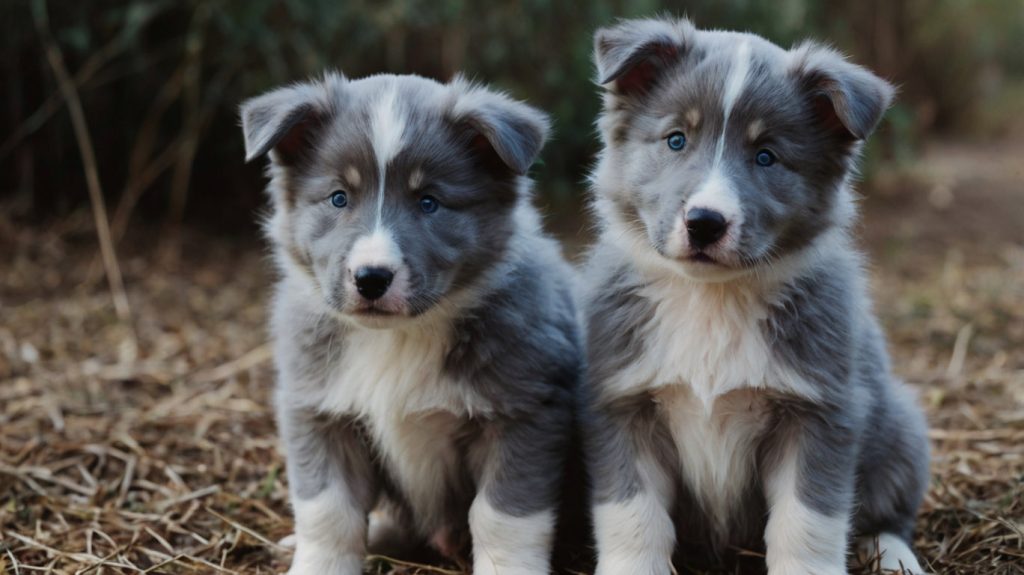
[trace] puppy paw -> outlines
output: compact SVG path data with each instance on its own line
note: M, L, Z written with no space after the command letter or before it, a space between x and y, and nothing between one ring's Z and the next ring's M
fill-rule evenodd
M608 556L610 557L600 558L594 575L620 575L624 573L629 573L637 575L670 575L675 572L670 563L651 556Z
M340 552L336 550L304 548L300 541L287 575L362 575L363 557L349 553Z
M845 564L834 565L819 561L791 560L775 558L777 559L769 564L768 575L806 575L810 574L819 575L850 575Z

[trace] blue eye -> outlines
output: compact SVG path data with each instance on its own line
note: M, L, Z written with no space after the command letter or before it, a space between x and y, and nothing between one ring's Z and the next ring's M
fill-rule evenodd
M343 191L334 191L330 197L330 201L333 207L340 208L346 207L348 203L347 194Z
M669 148L674 151L680 151L685 147L686 143L686 137L683 133L679 132L674 132L668 136L666 141Z
M440 206L440 202L432 196L426 195L420 198L419 203L420 208L423 212L428 214L436 212Z
M766 149L763 149L758 151L755 157L755 160L758 165L762 167L767 167L772 165L778 160L774 153Z

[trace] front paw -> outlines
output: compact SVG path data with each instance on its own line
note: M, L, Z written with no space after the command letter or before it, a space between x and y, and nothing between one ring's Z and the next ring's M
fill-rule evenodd
M845 564L833 564L822 561L810 561L795 559L778 559L769 562L768 569L768 575L806 575L810 574L819 575L848 575L848 571Z
M287 575L358 575L362 574L363 556L334 549L327 549L304 546L300 540Z
M621 575L627 573L637 575L671 575L674 571L670 562L652 554L648 555L613 555L600 558L594 575Z

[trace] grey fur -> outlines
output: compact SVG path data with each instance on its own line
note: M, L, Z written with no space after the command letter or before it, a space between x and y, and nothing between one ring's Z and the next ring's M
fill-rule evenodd
M274 211L266 226L282 274L274 298L271 324L278 375L276 398L278 422L286 448L292 500L308 501L334 488L352 492L356 512L365 514L384 500L422 543L442 535L457 545L467 533L467 511L478 494L507 516L522 517L557 508L573 422L573 403L584 360L569 270L556 244L541 233L525 176L546 138L548 121L540 111L458 78L447 85L412 76L376 76L356 81L329 73L324 79L281 89L242 104L243 125L249 157L271 152L269 191ZM453 459L445 463L440 490L427 495L409 493L387 453L372 406L355 404L345 414L332 407L332 388L343 383L348 361L391 363L390 349L379 349L373 358L350 358L353 342L376 329L410 335L411 346L445 340L440 372L409 375L439 382L438 406L411 411L402 425L440 425L448 431L441 438ZM380 225L378 217L402 253L401 265L408 270L409 309L385 318L359 316L347 263L353 245ZM388 121L400 122L401 147L383 166L384 182L380 181L377 132ZM435 213L423 214L416 201L424 192L437 197L443 206ZM327 200L336 188L348 192L348 205L339 210ZM356 386L389 386L391 381L359 381ZM392 101L394 110L377 110L382 101ZM291 149L285 155L279 147L287 140ZM398 121L379 118L393 111Z
M852 536L892 533L910 542L915 515L928 483L928 449L924 418L913 399L891 375L884 339L868 299L861 259L850 237L854 214L850 182L862 141L872 132L893 97L889 84L827 48L807 43L788 52L754 35L697 30L686 20L621 21L595 35L595 60L606 106L598 123L604 144L592 180L601 233L584 269L588 354L587 384L582 391L587 454L595 506L627 502L645 490L643 465L656 465L672 482L670 515L677 529L677 549L691 566L700 559L721 563L731 546L764 546L767 482L796 450L798 499L808 508L826 517L852 517ZM735 293L754 294L752 305L764 313L757 323L773 362L810 386L798 392L772 380L754 392L750 409L763 414L764 424L753 441L752 473L722 530L688 481L657 393L699 382L633 380L625 391L619 386L645 358L662 317L653 287L721 294L705 305L714 307ZM673 251L682 210L717 169L738 204L735 245L715 254L715 276ZM742 43L750 47L749 66L729 115L723 106ZM682 153L667 150L663 141L670 130L685 130L688 142ZM769 146L780 160L769 168L753 164L754 153ZM721 326L705 326L708 341L720 340L731 324L723 317ZM738 390L751 390L757 373Z

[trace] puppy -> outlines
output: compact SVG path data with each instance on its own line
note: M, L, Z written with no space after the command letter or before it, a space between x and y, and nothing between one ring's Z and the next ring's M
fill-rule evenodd
M456 557L470 539L475 574L548 573L564 461L573 425L572 403L582 368L582 345L567 267L556 244L541 233L526 174L544 143L549 123L542 112L459 78L445 84L413 76L380 75L354 81L330 72L321 80L284 87L245 102L240 109L248 161L269 154L269 191L274 209L265 226L281 275L275 290L271 323L277 369L276 416L286 452L297 543L290 574L356 575L375 534L402 535ZM376 506L388 511L388 522L367 522Z
M770 575L844 574L852 538L884 569L922 572L910 548L914 519L929 477L925 420L904 385L891 376L884 337L871 311L860 255L850 236L855 214L851 184L861 144L874 129L894 94L889 84L830 49L809 43L787 51L751 34L697 30L687 20L633 20L596 32L595 59L605 105L598 124L604 145L591 178L601 235L587 262L585 307L589 356L585 437L592 480L599 574L668 574L673 556L686 565L729 562L734 549L763 550Z

